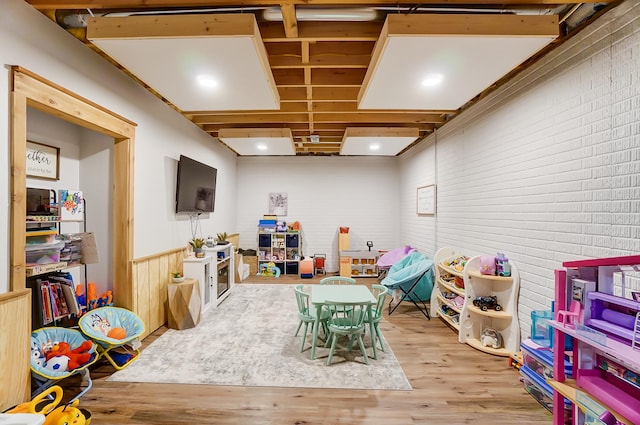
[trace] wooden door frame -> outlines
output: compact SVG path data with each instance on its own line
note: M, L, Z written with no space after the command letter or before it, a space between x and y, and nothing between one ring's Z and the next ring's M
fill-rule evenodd
M113 191L113 282L114 302L121 307L132 309L134 301L131 286L131 264L133 257L133 188L135 123L128 120L21 67L11 66L11 93L11 178L10 239L10 291L20 291L25 289L26 182L27 106L37 109L66 121L114 138ZM25 316L30 316L30 312L25 312Z

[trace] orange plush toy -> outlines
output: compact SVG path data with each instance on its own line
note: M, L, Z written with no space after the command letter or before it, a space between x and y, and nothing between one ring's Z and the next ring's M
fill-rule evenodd
M72 350L67 342L59 342L51 347L48 351L44 353L47 362L51 359L58 356L66 356L69 360L67 366L67 370L73 370L87 363L91 358L91 353L87 352L94 346L91 341L86 340L78 347Z

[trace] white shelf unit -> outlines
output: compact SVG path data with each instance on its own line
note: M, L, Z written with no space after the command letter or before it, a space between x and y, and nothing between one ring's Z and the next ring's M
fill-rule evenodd
M229 296L234 284L234 247L231 243L224 245L217 245L212 248L207 248L205 257L201 258L191 257L184 258L183 263L183 273L185 277L195 279L199 282L199 286L201 298L201 314L210 307L216 308L224 299Z
M443 264L447 261L464 255L459 249L448 247L444 247L437 251L434 258L435 270L435 277L434 286L431 297L431 317L439 317L447 324L457 331L460 329L459 322L459 318L462 311L462 307L455 304L451 294L455 294L455 296L465 297L465 290L455 285L454 282L455 277L463 279L463 271L454 269ZM454 311L456 315L448 315L442 310Z
M258 274L261 270L261 265L265 265L272 262L279 268L281 274L299 274L299 265L301 257L302 240L300 232L259 232L258 237Z
M459 341L468 344L474 348L495 355L507 357L519 350L520 338L520 329L517 312L517 304L519 289L519 274L517 266L511 261L511 276L484 275L480 273L480 256L475 256L468 260L463 272L465 288L465 301L461 313ZM499 348L494 348L490 346L484 346L481 342L481 335L486 328L492 328L502 336L503 346ZM481 296L496 296L498 304L503 308L499 311L490 308L484 311L474 305L472 301Z
M554 379L547 382L554 388L553 403L553 425L567 424L563 407L565 397L573 403L570 423L576 425L604 423L597 418L608 411L621 424L634 425L640 423L640 386L637 379L640 374L640 348L632 346L634 330L640 331L638 327L640 302L620 296L627 291L616 289L616 282L622 275L623 286L626 272L635 280L640 269L640 255L564 262L565 269L555 270L555 319L548 322L554 329ZM602 307L584 308L576 326L571 326L558 322L557 310L567 310L572 301L579 299L606 303L609 310L635 317L634 326L629 336L629 327L620 325L620 319L602 320L592 317L592 313L597 313ZM555 367L565 356L565 336L572 337L572 351L574 379L568 379L562 368ZM572 282L575 278L597 282L597 289L582 295L573 291ZM603 367L603 360L618 367Z

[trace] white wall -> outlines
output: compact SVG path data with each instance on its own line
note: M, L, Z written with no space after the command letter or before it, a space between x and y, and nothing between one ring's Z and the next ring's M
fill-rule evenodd
M79 159L80 169L80 188L85 199L86 217L86 228L88 232L93 232L95 236L99 259L98 263L86 265L88 281L93 282L99 295L109 289L113 289L113 237L112 233L113 223L113 154L113 138L82 128L82 140Z
M436 199L438 199L437 171L436 152L435 145L423 142L411 150L410 154L403 155L398 159L400 172L400 227L401 231L400 240L403 245L411 245L427 256L432 258L438 248L437 241L437 228L435 224L439 214L436 207L436 215L417 215L417 188L426 186L435 185Z
M472 255L503 252L519 266L521 278L519 313L523 336L530 334L530 311L549 308L553 295L553 271L567 260L628 255L640 253L640 72L640 3L630 1L615 9L506 85L448 124L424 142L423 153L410 152L402 158L402 181L429 182L437 171L437 217L432 224L426 219L417 220L411 210L416 200L403 191L401 240L410 240L416 233L436 234L436 247L457 246Z
M219 181L215 213L201 217L203 234L221 231L235 232L236 178L235 155L119 71L86 46L21 0L3 0L0 16L0 64L19 65L136 123L134 187L134 256L139 257L183 246L191 236L189 219L174 214L176 166L179 155L186 154L217 168ZM9 235L9 162L9 140L10 95L9 91L10 71L6 65L0 71L0 77L5 83L0 85L0 144L4 160L0 160L0 228L7 229L2 235ZM0 292L8 291L8 237L2 236L0 247Z
M373 241L375 249L393 249L399 244L399 172L396 158L376 157L365 158L349 157L240 157L238 161L237 200L238 198L237 216L238 230L240 234L240 247L257 249L257 225L263 214L268 214L268 193L273 192L284 192L288 194L288 215L282 219L288 222L299 221L302 227L302 251L305 256L321 253L327 254L326 271L339 271L338 248L338 230L340 226L350 227L351 249L367 249L366 240Z

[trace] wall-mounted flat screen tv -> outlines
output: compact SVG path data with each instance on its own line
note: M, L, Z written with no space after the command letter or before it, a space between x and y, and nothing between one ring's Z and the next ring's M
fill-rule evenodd
M217 169L182 155L181 154L178 165L176 192L176 213L191 213L214 212L217 175Z

